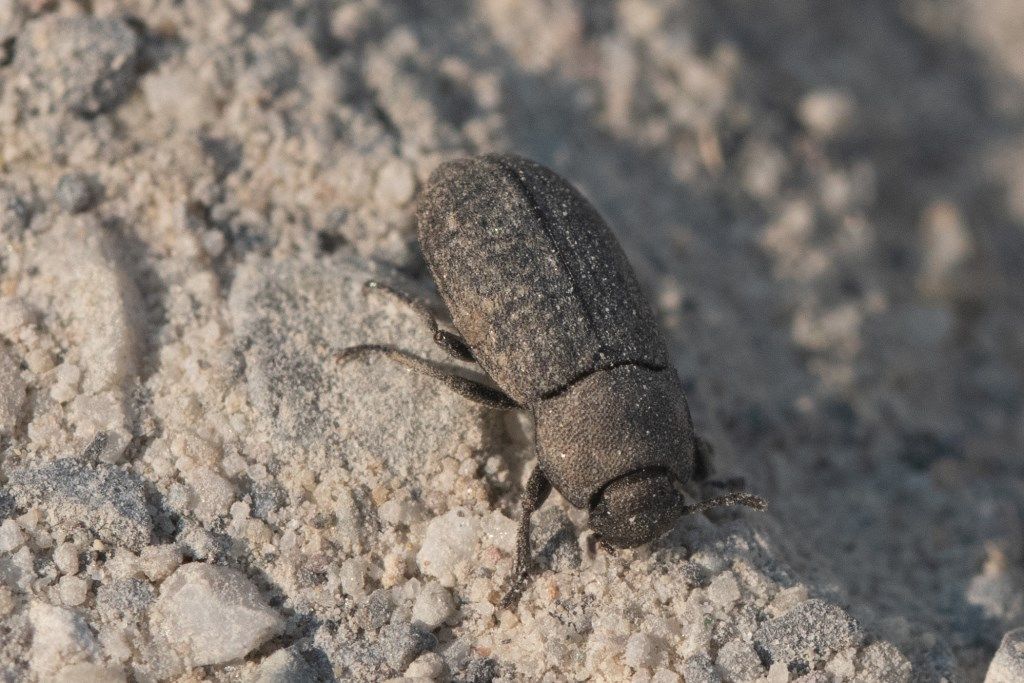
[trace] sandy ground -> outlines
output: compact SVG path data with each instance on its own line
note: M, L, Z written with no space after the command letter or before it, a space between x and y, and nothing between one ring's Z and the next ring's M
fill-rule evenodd
M1024 377L1024 7L1012 0L815 2L504 0L442 2L0 0L0 680L452 680L815 681L982 681L1006 631L1024 624ZM356 342L391 343L442 360L415 314L360 287L379 276L437 303L414 237L416 193L441 160L489 150L515 151L553 167L581 188L613 225L661 321L700 430L715 444L718 474L740 477L772 503L768 514L724 512L686 520L651 546L611 555L591 546L584 516L555 495L537 519L537 577L516 612L497 606L511 566L514 521L533 446L528 419L481 409L404 370L371 361L336 366L332 353ZM1015 635L989 670L990 681L1014 680L1024 663Z

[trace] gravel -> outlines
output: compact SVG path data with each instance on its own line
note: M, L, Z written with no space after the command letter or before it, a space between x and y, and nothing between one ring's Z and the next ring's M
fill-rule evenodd
M412 609L412 618L415 623L419 623L434 631L445 622L455 612L455 604L450 592L438 583L434 582L428 582L416 597Z
M1024 193L1024 39L1019 2L846 3L813 13L773 0L753 11L732 2L530 0L435 3L97 0L88 3L0 2L0 642L0 680L384 680L405 675L456 680L763 680L974 681L1012 671L1012 636L1024 613L1021 360ZM376 277L424 299L445 320L414 238L414 215L425 180L442 161L489 151L522 153L556 169L586 193L616 232L654 309L701 433L715 446L715 479L738 478L772 504L765 514L724 511L686 519L652 545L611 555L594 543L584 515L555 494L537 515L534 577L515 612L499 607L509 579L522 486L533 463L533 426L525 416L488 411L381 359L336 364L335 352L358 343L392 344L472 374L438 350L414 311L362 285ZM692 499L718 494L718 486L691 486ZM241 613L255 624L242 631L226 621Z

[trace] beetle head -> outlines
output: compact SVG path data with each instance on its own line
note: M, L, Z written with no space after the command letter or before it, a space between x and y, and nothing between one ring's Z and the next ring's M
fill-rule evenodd
M660 468L648 468L629 473L612 481L597 494L591 504L589 512L590 525L603 541L614 547L627 548L638 546L650 542L672 528L684 509L684 503L681 493L676 489L675 479L667 470Z

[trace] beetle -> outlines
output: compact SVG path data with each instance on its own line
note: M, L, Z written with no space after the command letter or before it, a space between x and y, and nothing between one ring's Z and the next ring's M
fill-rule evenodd
M654 316L619 243L596 209L561 176L534 161L508 154L490 154L445 162L433 172L420 198L417 211L418 236L422 253L458 334L442 329L424 303L374 280L367 287L386 292L413 307L430 328L436 343L455 359L477 363L497 387L489 386L395 347L369 344L348 348L336 355L341 362L368 355L382 355L438 380L465 397L493 408L529 410L536 424L536 464L525 487L511 585L503 604L514 605L527 578L530 558L530 518L555 487L573 506L589 511L589 525L603 544L619 549L647 544L674 526L680 516L734 503L764 510L766 501L749 493L733 493L688 506L678 487L709 472L708 447L695 433L685 395Z

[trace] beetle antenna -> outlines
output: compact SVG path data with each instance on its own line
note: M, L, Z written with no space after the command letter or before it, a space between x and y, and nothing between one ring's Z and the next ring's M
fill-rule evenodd
M759 496L753 494L742 492L737 492L715 497L698 503L693 505L683 505L681 514L691 514L702 513L710 509L723 506L742 505L758 510L765 510L767 507L767 501Z

